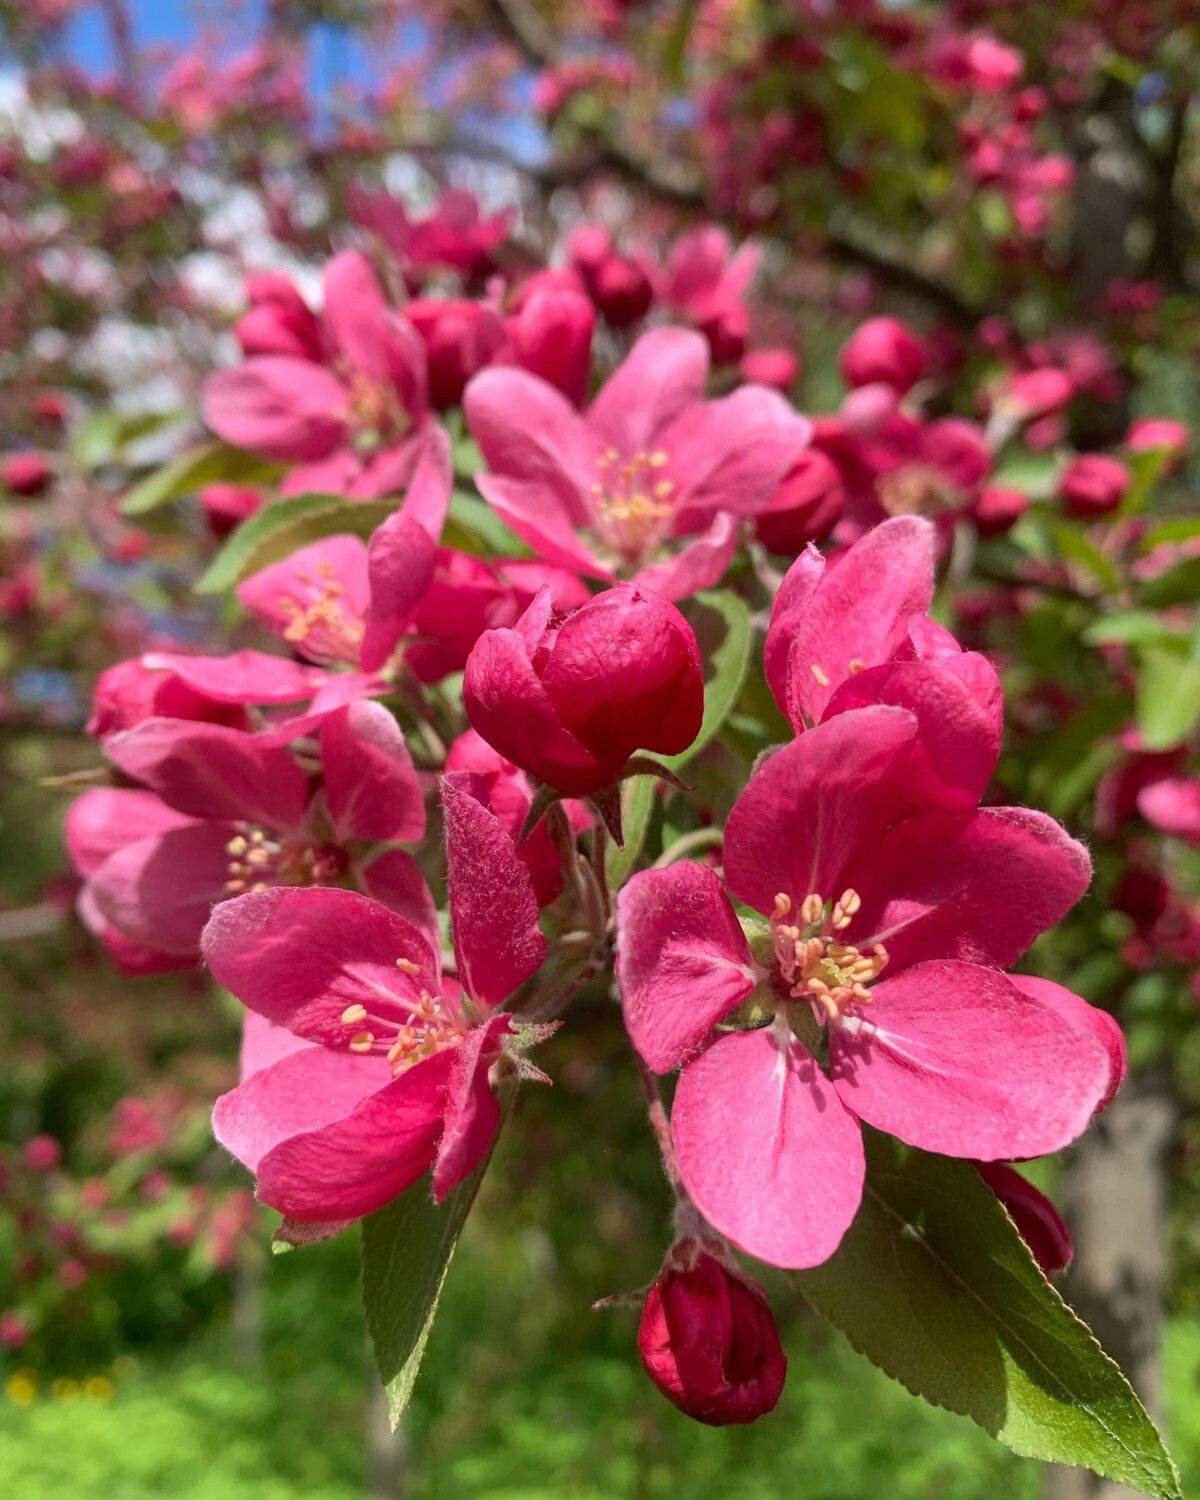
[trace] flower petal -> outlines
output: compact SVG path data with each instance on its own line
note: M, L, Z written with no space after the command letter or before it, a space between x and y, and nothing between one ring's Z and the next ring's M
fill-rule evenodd
M1109 1078L1104 1092L1096 1108L1098 1113L1107 1107L1123 1082L1127 1071L1127 1055L1124 1035L1118 1022L1111 1014L1091 1004L1065 987L1047 979L1026 975L1010 975L1010 979L1019 991L1052 1010L1076 1030L1092 1037L1104 1047L1109 1057Z
M716 873L708 866L682 860L664 869L650 869L634 875L619 892L616 972L629 1036L647 1066L659 1074L671 1071L703 1041L713 1026L738 1006L752 992L757 978L747 941Z
M703 535L691 541L669 560L643 569L633 579L637 587L652 590L669 600L675 601L719 584L736 551L738 538L737 524L733 517L723 512L717 514Z
M788 895L796 908L810 892L836 898L834 887L844 866L859 849L870 849L903 806L906 794L901 773L916 732L916 717L902 708L878 706L859 709L827 721L761 761L732 809L726 824L724 863L726 881L734 897L765 914L772 913L777 893Z
M358 653L353 645L361 631L361 622L370 601L366 544L355 535L331 536L305 547L286 559L250 575L236 589L238 599L268 631L285 638L291 630L298 648L304 652L306 636L296 633L299 619L314 608L331 616L330 624L320 631L320 639L345 637L343 649L324 653L336 659L354 662Z
M146 668L171 672L196 691L220 703L270 705L295 703L309 698L328 680L326 671L289 659L250 649L243 649L225 656L189 656L173 653L148 653L141 659Z
M359 894L335 888L275 887L222 903L214 911L202 936L202 952L217 982L258 1013L303 1037L341 1049L370 1022L341 1019L350 1006L360 1006L397 1028L406 1021L422 990L438 991L435 959L423 935L400 915ZM392 1034L377 1038L377 1049L387 1050ZM407 962L405 971L396 966L398 959Z
M764 670L767 681L781 713L787 714L788 659L796 631L826 570L826 558L810 543L790 566L773 601L764 650Z
M152 792L129 789L93 788L75 799L66 816L64 834L69 855L78 874L87 877L95 873L111 855L129 843L189 824L191 820L168 806Z
M1106 1049L1095 1039L1076 1030L1052 1010L1018 990L1004 974L970 963L950 961L922 963L873 987L871 1004L855 1008L831 1029L830 1070L842 1103L866 1122L920 1148L952 1156L990 1160L1032 1157L1060 1149L1084 1131L1107 1085L1110 1065Z
M866 533L824 577L796 625L788 663L788 713L793 726L799 730L805 720L820 721L833 692L851 675L850 663L856 661L871 667L889 659L908 640L908 616L928 613L934 582L934 528L921 517L907 516L889 519Z
M513 368L492 367L475 376L467 385L462 402L470 430L493 474L544 491L548 490L570 524L584 525L589 514L584 495L596 478L596 461L602 449L599 441L563 394L547 382L527 372Z
M794 1270L818 1264L833 1254L856 1213L861 1198L865 1169L860 1129L809 1052L794 1036L782 1052L773 1026L763 1030L727 1033L683 1066L672 1109L672 1129L681 1175L702 1216L742 1250L772 1265Z
M432 1183L434 1201L440 1203L485 1160L500 1121L501 1110L488 1078L489 1065L498 1056L503 1035L512 1031L511 1018L502 1013L494 1016L484 1025L472 1029L454 1053L445 1096L445 1126L438 1148Z
M518 537L536 552L539 558L553 566L584 573L589 576L608 579L613 576L611 569L585 544L575 530L576 522L549 487L537 482L531 483L499 475L480 473L476 475L476 484L485 500Z
M298 827L303 817L308 791L306 776L288 751L262 742L254 735L220 725L189 721L152 718L105 740L105 754L123 773L147 785L175 809L192 817L254 822L283 833Z
M700 334L680 328L662 328L643 334L594 399L588 413L588 424L601 447L611 447L625 459L657 448L662 431L691 406L702 401L709 363L708 345Z
M751 516L766 507L810 440L812 431L809 421L795 412L783 396L762 386L745 385L720 400L701 403L684 413L655 440L668 455L666 472L678 487L671 501L678 508L681 526L689 530L716 511L723 510L741 517Z
M392 714L374 701L361 700L334 711L321 727L321 753L326 803L334 824L335 840L341 844L353 838L391 842L414 842L424 835L426 819L423 793L403 734Z
M294 357L264 356L248 359L240 367L215 373L204 386L203 407L205 421L216 435L230 444L284 462L306 462L325 458L344 442L347 393L341 382L320 365Z
M471 794L471 773L459 772L442 776L441 793L446 842L448 886L453 937L460 978L470 996L490 1009L502 1003L539 968L547 953L547 942L538 925L538 907L529 870L516 855L512 839L492 812Z
M844 934L846 941L864 949L881 942L888 950L891 972L928 959L953 958L1007 969L1041 933L1056 924L1086 893L1092 869L1087 851L1046 814L1023 808L987 808L967 814L935 814L907 819L864 848L843 873L842 882L860 895L863 904Z
M973 809L988 784L998 759L1003 722L1003 694L997 674L985 657L971 652L936 662L894 661L868 668L846 679L834 693L824 714L825 721L848 710L882 702L907 709L917 717L917 735L912 747L910 766L911 805L914 811Z
M368 555L368 569L371 601L361 648L361 665L365 671L374 672L384 665L408 628L433 579L436 544L422 525L401 511L389 517L372 535Z
M159 951L181 956L198 954L200 937L214 905L226 897L230 858L225 845L237 830L233 823L193 822L127 844L110 856L89 881L96 907L105 920L131 941Z
M358 870L358 880L365 894L396 912L413 926L425 939L435 960L435 967L440 965L441 936L438 909L425 878L413 857L401 849L388 849L363 863Z

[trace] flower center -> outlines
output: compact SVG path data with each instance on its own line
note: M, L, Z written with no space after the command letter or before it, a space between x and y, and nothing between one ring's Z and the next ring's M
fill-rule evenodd
M350 1031L345 1043L350 1051L359 1054L385 1054L394 1076L398 1076L419 1061L461 1044L469 1028L455 1005L444 995L435 996L422 986L415 998L379 991L370 1008L360 1003L350 1005L340 1016L340 1023ZM416 964L402 958L396 960L396 967L403 973L418 979L420 971Z
M629 562L637 561L675 508L671 500L677 485L662 473L670 457L663 450L639 451L630 460L624 460L616 449L608 448L595 462L602 478L591 486L599 514L599 529L607 541Z
M280 839L254 825L244 824L241 831L227 842L225 850L230 857L227 869L226 892L231 896L260 891L270 886L322 886L338 879L345 871L346 861L343 851L333 845L320 845Z
M785 893L777 894L771 920L775 952L782 976L793 998L808 1000L819 1023L839 1020L843 1011L854 1003L870 1003L869 984L880 976L889 959L883 945L876 945L869 956L836 936L847 928L862 904L857 892L847 889L829 911L819 893L807 894L799 909L800 924L787 922L792 909L792 899Z
M296 574L297 582L312 592L309 602L303 605L292 596L280 596L277 602L279 612L289 620L282 637L315 660L345 662L356 666L365 629L346 597L346 592L329 562L320 562L311 571Z
M403 437L412 425L394 387L376 381L362 371L341 369L340 373L347 389L346 421L353 433L353 445L360 452L369 453L389 442Z
M944 473L932 465L924 463L907 464L878 478L876 483L880 504L889 516L911 515L935 516L954 507L958 499L958 491L948 482Z

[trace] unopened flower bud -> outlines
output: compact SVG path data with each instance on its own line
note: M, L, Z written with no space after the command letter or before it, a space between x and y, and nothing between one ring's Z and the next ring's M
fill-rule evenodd
M679 1241L672 1249L645 1303L638 1336L639 1353L650 1378L675 1406L698 1421L714 1426L749 1423L774 1409L783 1387L787 1365L772 1314L761 1287L738 1269L719 1242L690 1238Z
M839 361L841 371L849 386L856 387L881 382L891 386L901 395L907 393L924 372L925 356L921 343L903 321L889 317L876 317L863 323L842 349Z

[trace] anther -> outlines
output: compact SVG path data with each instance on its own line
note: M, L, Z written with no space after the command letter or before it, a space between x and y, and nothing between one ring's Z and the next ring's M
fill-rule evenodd
M418 965L412 961L405 958L397 958L394 965L402 972L414 977L419 976L421 971Z
M820 920L824 909L824 901L818 893L810 893L805 899L801 906L800 911L801 918L805 925L810 925Z
M866 666L865 662L858 658L853 658L848 662L847 670L849 675L856 675L864 670Z
M368 1013L364 1006L356 1003L351 1005L345 1009L340 1018L341 1024L346 1025L356 1025L365 1019Z
M349 1049L356 1053L366 1053L370 1051L374 1043L375 1038L372 1032L365 1030L355 1034L349 1041Z
M820 666L814 663L810 667L811 674L820 687L827 687L830 685L830 680L827 675Z

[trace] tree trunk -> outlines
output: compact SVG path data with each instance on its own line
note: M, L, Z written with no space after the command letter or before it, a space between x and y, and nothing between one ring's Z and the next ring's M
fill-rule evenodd
M1063 1292L1125 1374L1160 1427L1164 1413L1160 1346L1168 1269L1166 1160L1177 1117L1165 1066L1131 1075L1110 1107L1065 1158L1060 1190L1061 1206L1074 1238L1075 1260L1063 1283ZM1085 1470L1050 1467L1046 1500L1128 1500L1141 1492L1098 1478Z
M387 1395L371 1364L369 1375L369 1390L365 1415L366 1471L364 1491L365 1500L401 1500L406 1490L407 1445L404 1426L393 1433L390 1429Z

